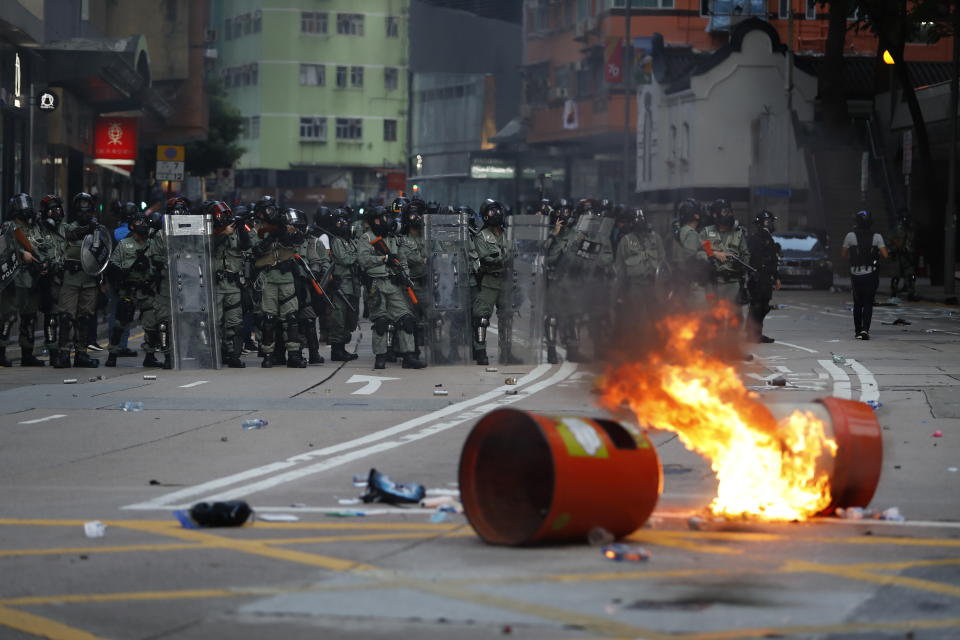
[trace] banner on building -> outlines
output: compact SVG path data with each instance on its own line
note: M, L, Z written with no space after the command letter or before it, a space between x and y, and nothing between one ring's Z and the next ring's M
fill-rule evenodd
M573 130L578 129L579 125L578 110L578 104L573 100L569 99L564 102L563 117L563 128L567 130Z
M130 117L109 117L101 116L96 119L94 139L94 163L128 176L132 170L137 157L137 133L138 119Z
M623 38L617 37L607 37L606 40L604 57L605 63L605 82L610 83L621 83L623 80L623 54L624 47Z

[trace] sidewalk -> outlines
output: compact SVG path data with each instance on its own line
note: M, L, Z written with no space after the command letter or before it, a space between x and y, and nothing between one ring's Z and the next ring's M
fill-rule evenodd
M951 297L944 294L943 285L930 285L930 278L917 278L915 289L920 302L949 305L954 306L958 305L957 298L960 293L960 278L956 284L956 293ZM876 298L877 301L886 301L889 297L891 277L881 276ZM834 275L834 287L840 291L849 292L851 288L849 276ZM901 292L900 299L904 302L908 302L907 298Z

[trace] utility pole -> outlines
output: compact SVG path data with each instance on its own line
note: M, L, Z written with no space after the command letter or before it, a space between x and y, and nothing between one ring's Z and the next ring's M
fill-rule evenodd
M633 50L631 34L632 0L625 0L625 40L623 50L624 98L623 156L621 202L626 204L629 198L630 168L630 154L631 148L636 148L636 139L631 145L630 134L630 120L633 78L632 65Z
M960 19L960 2L953 2L952 28L953 42L953 74L951 78L949 110L950 125L949 164L947 186L948 191L945 215L944 244L944 294L950 297L955 296L956 240L957 225L956 227L957 189L956 181L958 130L957 122L958 94L960 75Z

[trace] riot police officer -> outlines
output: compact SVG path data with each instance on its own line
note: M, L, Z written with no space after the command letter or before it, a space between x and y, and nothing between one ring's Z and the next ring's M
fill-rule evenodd
M566 199L560 199L548 212L551 230L544 244L546 272L546 316L544 320L544 333L546 341L548 362L555 365L558 361L557 346L561 342L566 350L566 359L572 362L580 362L577 319L577 310L571 303L579 294L575 280L573 254L579 235L577 228L578 213L572 202Z
M286 214L289 222L299 233L303 239L298 251L294 272L299 308L297 313L301 338L306 344L308 351L308 364L323 364L325 359L319 353L318 319L323 319L324 326L330 298L328 293L317 284L330 263L328 250L324 243L329 241L326 234L318 227L309 225L304 213L296 209L287 209Z
M676 229L672 251L672 259L674 266L674 291L681 305L689 309L703 309L706 305L705 284L708 279L709 268L708 257L701 242L698 232L700 225L702 209L700 202L693 198L687 198L678 205L677 216L679 224Z
M780 282L778 269L780 249L771 234L775 231L775 215L763 208L754 218L755 230L748 239L748 248L750 256L750 265L754 270L749 273L748 290L750 299L747 326L747 339L755 342L772 343L774 339L763 335L763 321L769 310L773 291L780 289Z
M118 298L115 321L109 340L109 354L104 366L115 367L122 348L121 339L123 334L132 324L138 309L145 336L144 346L146 352L143 367L161 367L154 354L157 331L157 313L154 305L156 294L152 260L148 257L149 239L151 229L148 217L142 213L135 213L128 223L130 233L119 242L112 253L106 274Z
M511 251L504 228L504 211L501 203L488 198L481 207L479 213L482 227L472 238L471 258L477 265L477 280L472 295L472 315L474 332L473 353L475 361L480 365L490 364L486 349L486 336L492 314L496 311L498 319L498 342L500 350L499 360L501 364L517 364L521 362L511 354L511 328L513 312L510 296L511 268Z
M617 335L625 340L637 326L639 331L652 326L652 315L657 307L656 279L665 255L663 244L659 236L647 221L643 209L623 207L618 211L617 224L620 230L620 239L616 246L614 267L616 276L617 298L625 303L625 307L617 310Z
M331 361L351 361L357 358L358 354L345 350L353 330L357 327L360 292L360 281L358 272L357 241L353 238L350 214L343 209L338 209L333 212L330 239L330 253L332 261L331 277L325 288L332 293L333 302L331 310L328 337L331 348Z
M415 297L405 258L396 235L399 230L391 213L379 206L368 208L365 213L366 221L369 228L358 242L357 251L357 261L370 279L370 318L374 328L373 347L375 358L375 369L385 369L388 350L392 348L398 354L402 354L402 368L422 369L427 365L415 356L415 344L414 333L417 328L416 318L411 311L411 303Z
M205 206L205 214L211 216L213 226L212 259L216 282L216 302L215 306L220 338L223 364L230 368L244 368L246 364L240 359L243 343L243 336L241 330L243 319L241 289L244 284L244 270L247 253L252 249L251 233L242 220L238 219L228 205L221 201L215 201Z
M63 279L63 260L66 247L66 239L62 236L64 215L63 202L59 196L51 194L43 197L40 202L40 224L46 228L50 245L48 257L46 282L40 286L40 310L43 315L44 338L51 365L56 365L59 360L59 317L57 307Z
M423 236L424 218L426 211L426 204L417 197L407 202L401 211L401 232L399 237L400 251L404 256L406 260L415 295L418 300L426 300L427 292L427 254ZM417 327L414 333L415 341L415 355L417 359L421 357L420 351L425 342L425 306L421 304L413 305L411 302L411 311L417 319Z
M916 255L914 245L914 234L911 219L905 212L901 212L896 228L890 239L889 253L895 263L895 274L891 279L891 297L896 297L902 292L906 294L908 300L913 301L917 300L915 287L916 283Z
M59 358L55 367L60 368L70 367L70 350L74 350L73 366L92 368L99 367L99 361L87 355L87 346L92 324L96 322L95 316L98 291L98 278L88 274L82 269L81 252L84 237L97 231L98 225L94 215L94 197L88 193L82 192L74 196L61 235L65 238L64 267L63 281L58 302L59 324Z
M726 301L737 310L740 306L740 292L744 285L747 268L744 266L749 264L749 251L746 234L736 223L735 215L729 202L725 199L717 199L710 206L715 223L706 233L701 234L701 239L709 242L713 260L715 296L719 300Z
M303 234L294 226L288 212L281 212L272 198L266 196L255 204L255 215L258 221L258 233L261 239L254 250L257 268L262 270L260 275L263 283L260 306L261 316L261 347L264 357L260 367L269 368L275 363L274 351L285 330L286 365L291 368L303 368L308 365L302 358L298 315L299 305L294 278L294 256L304 240Z

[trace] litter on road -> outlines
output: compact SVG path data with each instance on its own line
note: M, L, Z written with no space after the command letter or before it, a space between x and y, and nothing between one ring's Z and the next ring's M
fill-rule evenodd
M362 517L367 515L365 511L349 510L343 510L341 511L330 511L324 512L324 515L330 517Z
M267 522L295 522L300 520L300 518L292 514L272 514L268 513L266 514L262 513L257 516L259 520Z
M423 485L416 483L401 483L393 481L390 477L372 468L369 473L367 480L367 490L360 498L364 503L379 502L391 504L417 503L424 498L426 493Z
M77 384L77 379L73 378L69 379L65 379L63 380L63 384Z
M264 419L250 419L243 421L242 426L243 430L256 430L264 428L268 425L268 421Z
M601 550L604 557L610 560L620 562L626 561L631 562L643 562L649 560L650 554L646 549L640 546L616 543L603 546Z
M152 381L153 381L157 380L157 376L155 375L143 375L143 380Z
M936 430L931 433L931 437L938 438L939 438L943 437L943 433L942 430Z
M99 538L104 537L107 526L100 521L90 521L85 523L84 524L84 532L87 538Z
M124 401L117 407L125 412L142 412L144 409L144 403L137 401Z
M172 513L180 522L183 527L190 529L204 527L240 527L249 520L253 519L254 512L246 502L241 500L209 503L203 502L195 504L188 510L176 510Z

